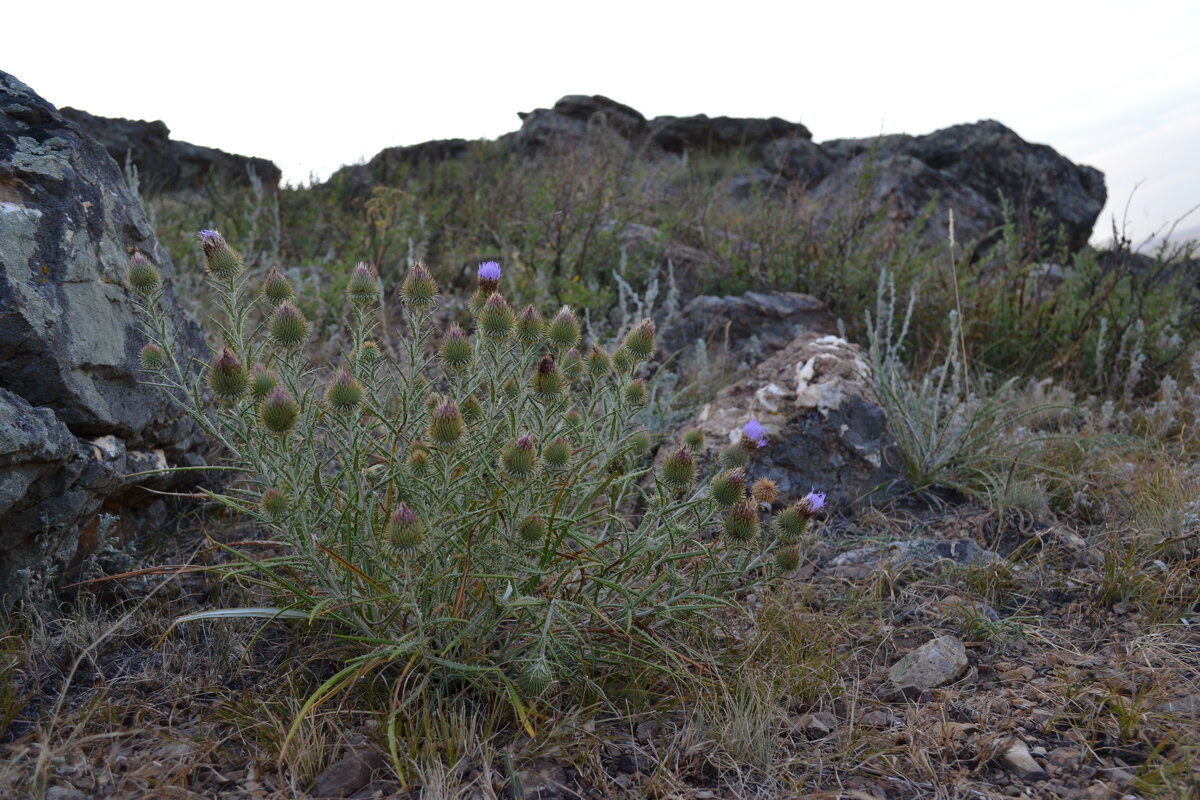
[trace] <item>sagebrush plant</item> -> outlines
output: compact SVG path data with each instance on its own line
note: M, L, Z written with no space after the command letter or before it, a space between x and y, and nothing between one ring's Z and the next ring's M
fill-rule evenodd
M240 258L215 231L200 232L211 283L223 314L212 323L219 345L209 365L181 363L164 318L157 272L138 255L130 279L140 296L150 342L143 352L143 366L224 449L233 480L212 498L265 526L284 549L276 556L260 559L232 547L227 574L263 588L277 600L268 607L206 611L183 618L264 617L323 623L353 651L343 668L309 698L304 711L364 674L396 665L410 701L426 692L482 692L507 699L520 718L531 700L586 691L594 698L654 671L686 674L689 648L722 621L718 609L733 608L732 589L759 585L798 565L809 522L825 502L817 491L782 513L776 525L759 526L759 515L777 499L772 487L760 483L748 497L745 476L755 451L768 443L753 419L715 484L698 480L694 450L703 438L693 431L654 465L648 457L649 437L634 421L647 393L637 372L655 349L654 323L644 319L611 351L581 344L576 314L565 306L546 321L536 309L514 310L500 291L501 265L483 262L471 302L473 334L454 324L440 331L434 321L439 289L430 271L418 263L407 272L400 290L408 324L405 337L385 349L373 339L382 287L368 264L356 267L346 284L350 346L331 376L308 366L304 347L312 331L285 278L273 269L263 282L248 279Z

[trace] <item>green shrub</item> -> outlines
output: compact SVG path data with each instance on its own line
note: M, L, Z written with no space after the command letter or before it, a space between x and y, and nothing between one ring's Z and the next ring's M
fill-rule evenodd
M647 460L644 434L634 422L647 391L635 372L653 349L654 326L648 319L631 329L615 351L580 359L580 324L566 307L544 324L533 310L516 314L500 292L500 267L482 263L474 296L475 332L433 329L438 287L432 274L419 264L408 271L400 290L407 317L407 334L397 341L374 342L378 278L363 264L345 281L351 323L341 367L328 376L308 366L305 347L311 327L274 272L267 279L270 295L251 286L234 251L214 231L202 231L210 281L222 311L212 328L222 344L209 366L179 363L163 318L157 288L146 292L143 309L151 343L144 363L195 420L223 446L234 480L212 499L263 525L284 548L278 555L261 558L231 547L227 575L262 587L275 601L266 607L213 610L190 615L185 620L251 616L323 624L353 652L341 670L310 698L305 710L365 674L395 666L409 684L408 696L461 691L509 699L517 715L536 697L595 695L636 682L646 673L683 673L692 632L716 626L735 586L758 584L796 560L775 555L792 542L778 542L740 483L734 503L718 505L697 472L690 448L673 448L657 470ZM761 430L748 424L741 457L744 464L760 446ZM204 382L193 377L197 365L208 375ZM205 384L218 404L206 403Z

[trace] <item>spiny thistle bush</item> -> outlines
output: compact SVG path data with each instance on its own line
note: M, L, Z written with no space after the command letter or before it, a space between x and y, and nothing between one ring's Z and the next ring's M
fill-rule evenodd
M731 607L732 589L761 583L797 566L807 525L825 499L816 492L763 528L758 516L777 499L773 484L760 481L747 496L745 470L765 438L754 420L724 459L735 466L708 482L698 481L692 433L654 466L648 459L649 439L635 421L647 389L635 372L654 350L654 324L643 320L613 351L581 345L579 321L567 306L546 321L536 309L514 310L500 291L501 267L493 261L479 265L472 334L454 324L439 332L433 321L440 287L420 263L407 272L400 290L408 327L392 359L374 339L381 285L370 267L359 265L346 283L351 346L333 375L320 374L305 362L310 327L283 276L273 270L260 286L245 275L241 259L214 230L199 234L221 315L212 322L220 346L208 365L180 363L167 333L157 273L141 258L132 270L149 336L142 365L224 449L235 480L212 498L266 527L286 549L271 558L256 558L233 548L228 574L266 589L277 601L272 607L207 611L183 619L259 616L323 622L355 652L342 669L313 695L305 709L372 670L401 669L411 699L427 692L479 691L508 699L518 715L533 697L631 685L647 672L685 673L690 649L720 622L716 610ZM207 379L192 378L199 365Z

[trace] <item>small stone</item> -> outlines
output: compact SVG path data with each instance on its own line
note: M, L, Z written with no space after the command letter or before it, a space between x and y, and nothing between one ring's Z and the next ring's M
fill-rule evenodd
M521 788L520 796L527 800L556 800L560 798L575 798L579 795L567 787L567 777L563 766L546 759L533 759L518 771L515 777Z
M891 682L897 687L913 687L923 690L939 687L959 679L966 671L969 664L964 644L957 637L945 636L932 640L906 655L891 668L889 675Z
M1161 704L1156 708L1161 712L1195 719L1200 717L1200 694L1196 694L1174 699Z
M1026 744L1018 739L1012 739L1001 757L1002 762L1006 768L1022 781L1029 782L1044 780L1048 778L1045 771L1032 756Z
M58 786L48 788L44 796L45 800L87 800L87 795L83 792L72 787L59 787Z
M345 798L351 796L370 781L375 771L383 767L383 757L375 751L361 750L352 752L329 766L315 779L311 793L314 798Z
M638 743L643 744L647 744L661 733L661 727L656 720L644 720L637 725L635 731L635 738Z
M831 734L836 726L836 719L830 712L817 712L803 715L797 722L797 728L802 731L807 738L812 739L822 738Z
M896 718L891 711L883 710L878 710L865 713L859 719L859 724L866 727L881 729L888 729L896 726L897 722Z
M1073 771L1079 767L1082 762L1083 754L1079 749L1070 747L1060 747L1050 750L1047 754L1047 759L1053 764L1065 770Z

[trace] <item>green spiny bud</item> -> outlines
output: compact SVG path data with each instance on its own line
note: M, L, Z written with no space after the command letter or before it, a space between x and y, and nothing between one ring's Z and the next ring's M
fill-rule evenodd
M204 230L199 232L198 237L202 245L209 273L216 278L230 282L244 271L244 262L240 254L230 248L221 235L216 230Z
M799 566L801 559L801 550L799 546L793 544L781 546L775 550L774 557L777 565L782 572L792 572Z
M569 464L571 456L571 445L563 436L559 436L552 440L543 448L542 457L543 461L548 468L554 470L561 470L566 468Z
M724 520L723 527L725 534L730 540L741 543L750 541L758 533L759 525L756 507L751 499L744 499L729 510Z
M467 396L461 404L460 409L465 422L468 424L473 424L483 419L484 415L484 409L478 397L473 394Z
M578 378L582 375L584 366L582 356L576 348L572 347L563 355L560 365L561 370L565 378L573 380Z
M286 348L295 348L304 342L308 335L308 323L302 312L293 304L286 300L279 304L271 318L269 329L272 340L279 345Z
M430 425L430 438L434 443L444 447L454 446L465 433L465 425L459 408L452 400L446 399L432 414Z
M799 512L795 506L790 506L780 511L775 520L776 533L781 541L789 543L795 543L801 541L807 532L808 524L808 518Z
M749 457L749 451L739 442L727 446L721 451L720 459L724 465L731 468L738 467L743 467L748 463Z
M615 370L620 374L626 376L632 375L637 366L637 360L628 348L622 345L615 350L612 356L612 363Z
M129 279L131 287L141 296L147 297L161 284L161 277L158 271L141 252L134 252L130 259L129 272Z
M686 446L694 452L698 452L703 449L705 442L705 435L701 429L694 428L685 432L683 436L683 441Z
M262 288L262 294L272 304L277 305L294 297L294 292L291 282L273 266L264 281Z
M564 416L564 421L568 428L574 431L578 431L582 427L583 421L581 413L576 409L573 408L568 410Z
M330 407L338 411L350 411L361 403L363 396L363 387L346 369L341 369L326 391L326 400Z
M372 305L378 298L378 284L374 275L367 264L360 262L355 268L347 285L347 297L356 307L364 309Z
M259 416L265 428L271 432L281 434L286 432L294 426L300 411L298 404L282 387L276 387L262 402L259 407Z
M247 371L230 348L225 347L209 368L209 384L215 398L222 403L233 403L246 392L249 380Z
M362 347L354 355L354 359L360 368L369 367L374 365L380 362L382 355L378 343L372 340L363 341Z
M568 306L563 306L549 324L547 328L547 339L553 347L563 349L575 346L580 340L580 325L574 314Z
M267 517L273 520L278 520L284 517L289 510L290 506L289 500L282 490L274 487L270 487L261 495L260 502L261 508Z
M261 364L255 364L252 369L252 375L250 385L251 392L255 400L260 401L268 395L278 384L278 377L273 371Z
M390 516L387 528L387 536L393 546L402 551L417 549L425 539L425 525L412 509L404 503L400 503Z
M507 445L502 452L500 458L500 468L507 477L518 481L527 479L533 475L537 464L537 458L533 440L530 434L525 433Z
M645 360L653 353L655 345L655 324L648 318L638 323L626 336L624 342L624 347L637 360Z
M611 369L611 359L607 352L596 344L593 344L589 353L586 366L588 374L594 379L598 380L608 374Z
M441 356L444 367L450 372L458 372L467 368L472 362L474 355L472 345L466 334L457 324L453 324L442 343Z
M681 447L669 454L661 464L659 474L661 481L673 490L684 490L691 486L696 479L697 469L695 458L691 451L685 447Z
M546 521L542 516L533 515L526 517L519 522L517 528L518 538L527 545L537 545L544 542L548 528Z
M414 475L419 475L425 472L428 465L429 453L424 447L418 444L414 444L409 451L407 458L410 469Z
M503 340L512 334L514 323L514 318L512 310L508 303L501 294L496 293L489 296L480 311L478 317L478 325L485 337L495 340Z
M547 662L540 658L524 666L518 677L518 684L528 697L538 697L545 693L554 682L553 675Z
M552 355L547 354L541 357L535 366L531 381L531 386L536 397L544 402L549 402L561 396L564 385L563 377L557 368L556 361Z
M147 344L142 349L140 355L140 361L143 368L149 372L156 373L165 369L167 361L166 355L162 349L156 345L152 344Z
M625 400L630 406L639 407L645 405L647 398L647 394L644 380L640 378L631 381L624 386L623 395Z
M421 308L432 306L435 301L438 290L437 284L430 272L423 264L417 263L410 269L401 286L402 301L410 307Z
M532 346L541 341L543 333L544 320L540 312L533 305L529 305L517 316L516 325L516 337L519 342L525 345Z
M645 428L640 428L631 435L629 442L631 448L635 453L644 454L648 453L653 443L651 435Z
M728 508L739 502L744 498L745 486L745 470L739 467L718 474L712 481L710 488L710 495L719 507Z

